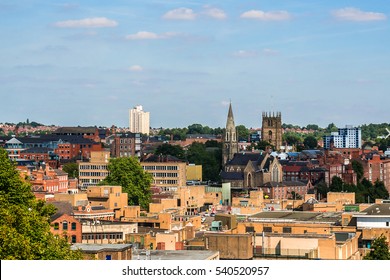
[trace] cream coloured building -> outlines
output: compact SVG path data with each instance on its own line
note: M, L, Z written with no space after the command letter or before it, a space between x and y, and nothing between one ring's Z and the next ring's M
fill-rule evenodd
M148 112L143 111L143 107L140 105L138 105L134 107L135 108L129 110L129 127L131 132L134 133L140 133L144 134L149 135L150 127L150 113Z
M79 184L80 188L85 190L89 186L96 186L99 182L103 180L108 176L109 172L107 168L110 158L110 151L91 151L91 157L89 162L83 162L79 163Z

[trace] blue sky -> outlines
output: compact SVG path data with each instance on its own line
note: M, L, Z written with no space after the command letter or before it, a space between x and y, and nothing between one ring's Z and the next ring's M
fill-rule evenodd
M17 122L27 120L65 126L128 126L128 110L136 105L142 105L145 111L150 111L152 127L185 127L194 123L217 127L225 127L229 101L232 102L236 125L242 124L248 127L261 127L261 112L281 111L283 122L300 125L317 124L323 127L333 122L338 126L390 122L390 6L388 1L345 1L339 0L317 1L245 1L172 1L154 0L76 1L0 0L0 36L0 94L2 101L0 122Z

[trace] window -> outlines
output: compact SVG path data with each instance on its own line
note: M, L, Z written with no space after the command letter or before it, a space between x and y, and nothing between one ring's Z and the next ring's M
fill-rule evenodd
M76 223L74 222L71 223L71 228L72 230L76 230Z
M63 223L63 230L68 230L68 223L69 222L65 221Z
M251 232L251 233L255 232L254 227L249 227L247 226L246 228L246 232Z
M54 230L59 230L59 223L54 223Z
M77 241L76 235L72 235L71 240L72 243L76 243Z
M283 227L283 233L291 233L292 232L292 228L290 227Z
M267 232L271 233L272 231L272 227L263 227L263 232Z

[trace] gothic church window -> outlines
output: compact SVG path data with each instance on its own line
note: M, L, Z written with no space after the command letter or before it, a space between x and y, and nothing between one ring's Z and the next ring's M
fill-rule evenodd
M272 171L272 181L277 182L279 181L279 170L277 166L275 165L274 164Z

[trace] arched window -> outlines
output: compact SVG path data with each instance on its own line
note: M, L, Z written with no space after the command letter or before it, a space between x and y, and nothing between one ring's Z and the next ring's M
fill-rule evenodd
M251 185L252 181L252 175L249 173L247 177L247 185L250 189L252 187L252 183Z
M273 141L272 140L272 132L271 129L268 133L269 138L269 142Z
M277 182L279 181L279 170L277 166L278 165L274 165L272 171L272 181Z
M63 221L63 230L68 230L68 222L67 221Z

